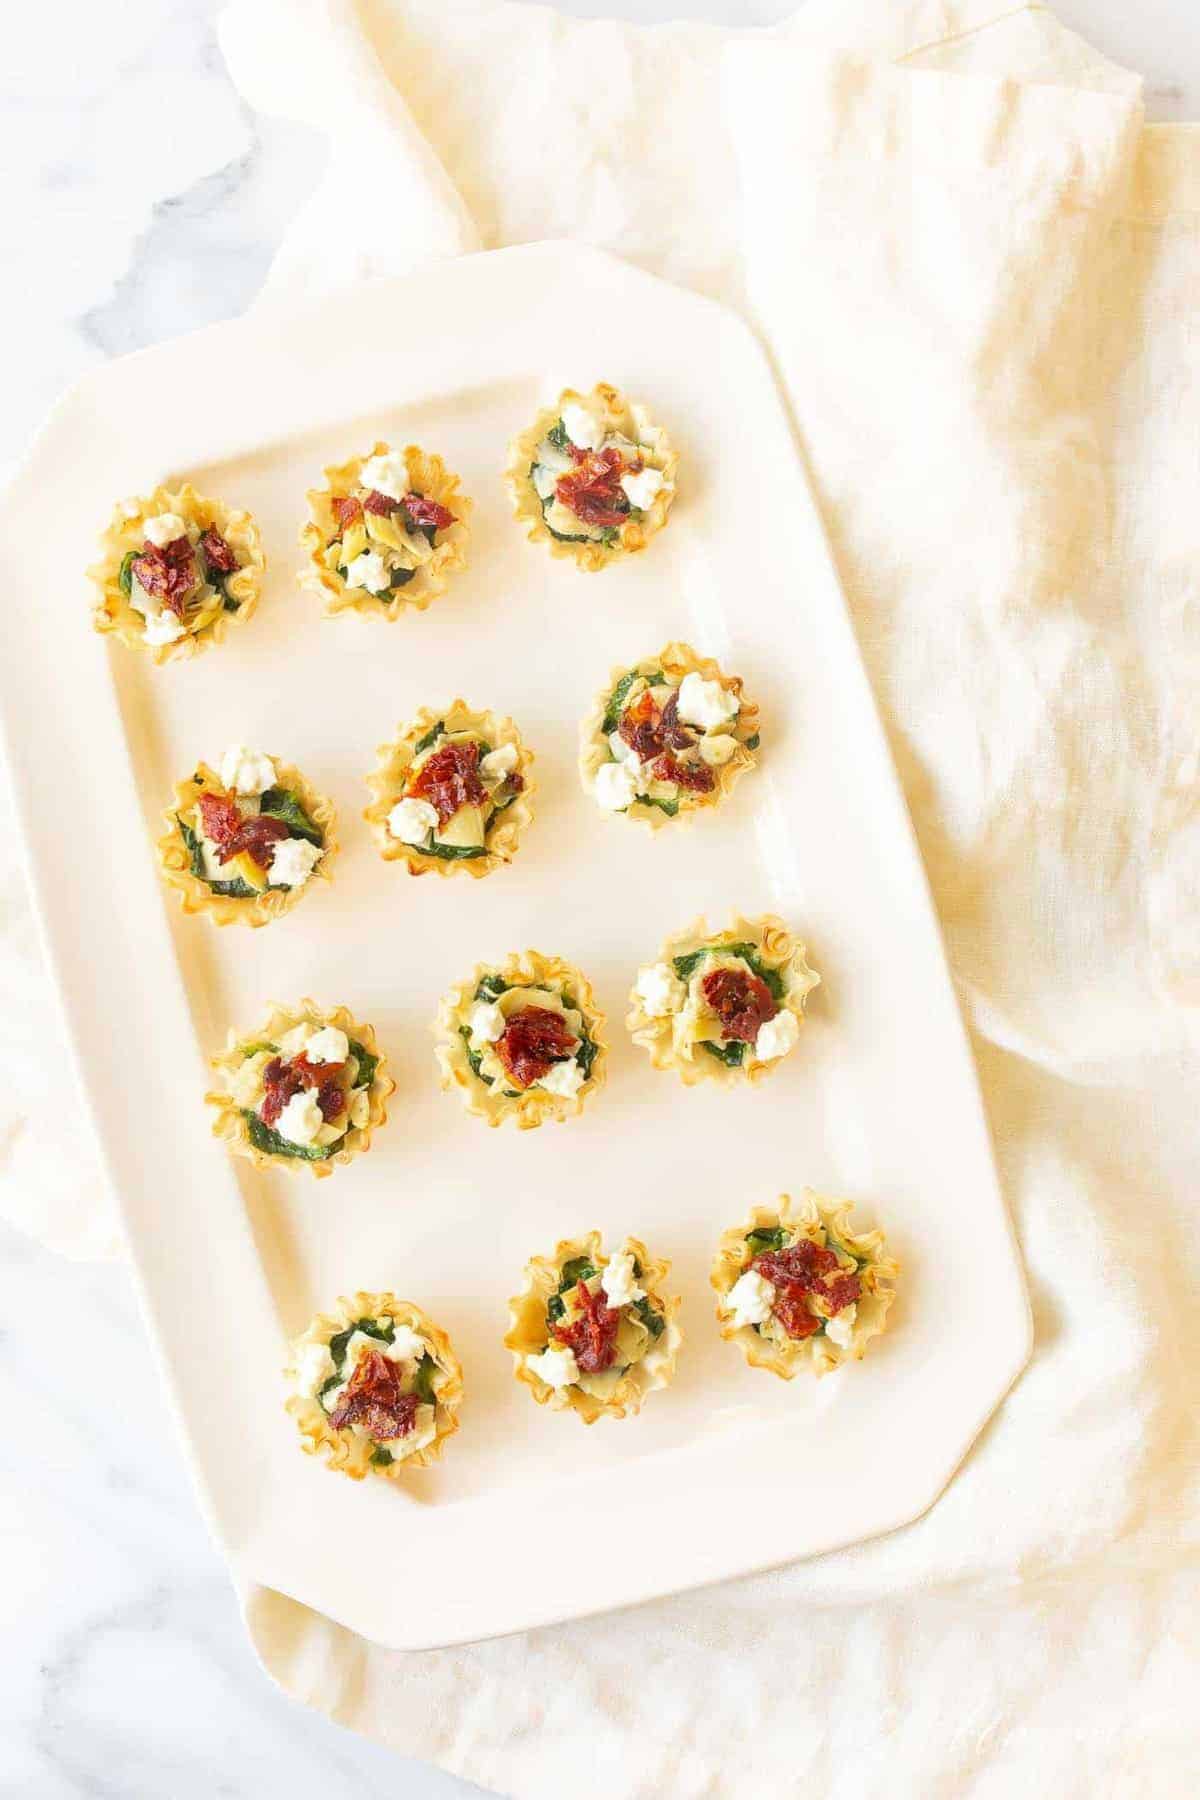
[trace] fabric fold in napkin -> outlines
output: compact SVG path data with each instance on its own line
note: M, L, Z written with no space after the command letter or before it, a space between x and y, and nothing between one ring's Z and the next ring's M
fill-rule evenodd
M1042 7L991 0L816 0L771 32L587 22L496 0L237 0L221 24L233 77L253 106L309 122L329 136L329 169L279 255L264 303L482 247L575 235L740 308L767 341L816 486L915 824L974 1041L1003 1181L1027 1258L1038 1336L1033 1364L936 1508L909 1530L837 1555L597 1619L424 1656L384 1652L277 1593L245 1594L246 1623L265 1666L291 1693L355 1728L513 1795L702 1796L815 1789L836 1799L878 1792L1142 1792L1185 1792L1196 1663L1197 1435L1192 1377L1200 1344L1200 1246L1194 1206L1200 938L1200 652L1197 469L1200 140L1186 128L1143 128L1137 78L1105 62Z

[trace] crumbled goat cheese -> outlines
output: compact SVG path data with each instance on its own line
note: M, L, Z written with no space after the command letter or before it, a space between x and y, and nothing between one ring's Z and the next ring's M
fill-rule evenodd
M588 407L577 402L568 402L563 406L561 415L563 427L569 439L579 448L592 451L600 446L604 433L604 427Z
M678 690L678 715L681 720L707 730L720 726L735 717L739 710L739 701L723 687L719 681L704 679L694 670L683 677Z
M226 751L220 763L220 778L225 787L243 797L257 797L276 784L276 771L270 758L242 745L234 745Z
M306 1045L304 1053L306 1061L315 1064L340 1064L345 1062L349 1055L349 1039L345 1032L333 1026L324 1026L313 1033Z
M418 798L404 798L393 807L388 816L388 832L400 841L411 844L421 844L430 831L438 825L438 815L436 809L428 802Z
M297 888L305 884L323 853L322 848L305 839L296 837L276 842L270 873L270 886L275 887Z
M799 1024L795 1014L785 1008L760 1026L755 1041L754 1055L760 1061L775 1060L787 1053L797 1042L799 1034Z
M630 767L635 758L619 762L603 763L596 773L593 786L594 797L604 810L624 811L637 797L640 766Z
M627 473L621 477L620 485L631 505L639 510L643 510L650 506L663 485L664 477L660 470L645 466L641 471Z
M290 1098L280 1114L275 1127L281 1137L299 1146L307 1147L312 1145L325 1122L318 1103L316 1094L311 1090L305 1090L295 1094Z
M382 554L373 550L366 550L353 559L346 567L345 581L348 588L360 587L375 594L390 588L390 572Z
M188 533L185 521L175 513L167 512L148 519L144 526L144 537L147 542L161 549Z
M574 1098L578 1093L585 1079L584 1071L577 1061L573 1058L557 1062L539 1080L536 1085L546 1091L559 1097Z
M561 1348L551 1347L539 1355L526 1355L526 1367L553 1389L560 1389L575 1383L579 1377L579 1371L574 1352L568 1347Z
M616 1308L631 1304L644 1297L645 1290L637 1284L634 1271L635 1259L631 1253L621 1252L611 1258L601 1274L601 1284L610 1306Z
M409 490L407 465L404 456L397 452L386 452L370 457L362 466L359 479L362 485L370 490L381 493L399 502Z
M684 1004L686 989L669 964L659 963L639 971L635 986L635 991L644 1012L651 1018L663 1017L679 1010Z
M740 1328L765 1322L769 1318L775 1297L775 1287L755 1270L747 1269L730 1289L723 1302L724 1310L729 1314L734 1325Z

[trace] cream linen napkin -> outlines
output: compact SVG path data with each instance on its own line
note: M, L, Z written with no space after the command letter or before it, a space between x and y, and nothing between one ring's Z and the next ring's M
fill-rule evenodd
M547 10L495 2L237 0L223 38L235 79L255 106L307 119L330 135L330 170L275 265L268 298L496 243L575 234L743 307L769 342L804 442L914 816L974 1039L1001 1165L1029 1265L1038 1335L1033 1365L937 1508L909 1531L833 1557L601 1619L422 1657L383 1652L272 1592L245 1595L247 1621L264 1664L291 1692L355 1728L519 1796L796 1794L1177 1794L1194 1785L1197 1456L1194 1393L1200 1265L1194 1193L1200 815L1197 443L1200 355L1192 322L1200 272L1200 143L1186 129L1141 129L1136 80L1104 63L1041 8L989 0L819 1L772 34L570 22ZM358 260L330 262L327 199L338 195L338 244L360 243Z

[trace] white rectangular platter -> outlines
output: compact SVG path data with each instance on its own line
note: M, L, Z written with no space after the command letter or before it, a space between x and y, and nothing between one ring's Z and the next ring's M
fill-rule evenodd
M547 244L466 259L304 309L221 326L99 369L61 402L4 501L0 537L10 633L0 686L8 751L44 933L103 1156L122 1207L149 1317L210 1520L239 1579L272 1586L386 1645L415 1648L481 1637L627 1603L831 1548L911 1521L938 1495L1029 1354L1029 1312L967 1047L915 846L815 509L763 354L734 316L591 250ZM904 1270L890 1329L867 1358L822 1381L779 1382L718 1339L707 1275L717 1235L758 1203L809 1185L856 1200L861 1227L882 1223ZM441 1464L406 1481L351 1484L305 1456L281 1403L285 1344L321 1306L359 1287L412 1297L449 1331L465 1366L463 1424ZM675 1382L634 1418L595 1426L534 1406L500 1342L526 1257L588 1228L641 1237L675 1266L685 1338ZM205 1062L231 1025L251 1029L269 1001L310 996L374 1024L399 1086L369 1155L318 1184L235 1164L208 1132ZM762 708L763 760L719 813L657 834L597 811L575 772L578 722L610 672L679 636L721 659ZM285 919L255 934L183 916L158 881L150 846L176 778L240 740L295 762L337 804L343 848L332 889L318 887ZM622 1025L635 967L699 913L719 927L733 913L781 912L823 976L799 1048L758 1088L728 1092L654 1073ZM430 1028L440 994L475 964L530 945L567 957L591 977L609 1021L610 1079L581 1117L534 1132L490 1131L437 1086ZM258 516L270 566L257 615L196 661L162 669L92 634L82 573L115 499L182 476ZM379 859L360 816L376 747L419 707L459 696L513 716L537 754L537 816L515 863L484 881L415 879ZM328 621L296 583L305 488L378 436L439 451L475 500L470 567L425 615ZM584 388L611 379L666 425L681 450L680 498L668 527L639 558L588 576L524 541L500 478L508 439L567 384ZM96 1406L121 1411L96 1369Z

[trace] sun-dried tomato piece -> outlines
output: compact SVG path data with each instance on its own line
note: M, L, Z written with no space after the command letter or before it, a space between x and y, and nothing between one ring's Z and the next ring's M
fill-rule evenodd
M711 971L701 979L701 992L705 1001L718 1016L725 1039L753 1043L762 1023L776 1015L778 1007L766 983L748 970L723 968Z
M835 1253L807 1238L801 1238L796 1244L779 1250L764 1252L753 1260L752 1267L778 1290L792 1288L798 1291L808 1291L819 1288L825 1276L839 1267Z
M704 793L711 792L715 785L715 774L707 765L682 763L667 751L653 761L649 772L658 780L671 782L690 791Z
M397 499L376 490L370 490L363 501L363 509L369 513L381 516L388 516L400 506L401 502Z
M346 1108L346 1094L335 1078L330 1077L323 1081L317 1091L317 1102L323 1119L328 1123L340 1117Z
M862 1288L861 1280L857 1273L848 1272L838 1276L827 1284L824 1289L824 1295L831 1312L835 1313L847 1306L858 1301L861 1296Z
M556 486L556 498L584 523L601 528L610 528L624 523L629 511L629 503L619 485L624 468L620 451L614 448L586 453L574 469L559 477Z
M774 1317L782 1324L789 1336L799 1340L812 1336L819 1330L821 1321L810 1309L803 1294L778 1296L772 1308Z
M668 748L679 750L690 747L696 740L695 734L682 724L678 716L679 690L673 687L661 711L661 730L664 743Z
M158 599L166 608L182 618L185 609L186 597L195 583L195 564L193 548L188 537L184 534L163 547L146 542L140 555L135 558L131 566L141 588L148 594Z
M361 521L363 516L363 504L356 496L334 496L332 504L338 522L339 532L343 534Z
M291 1098L302 1090L304 1083L292 1064L276 1057L265 1065L262 1076L265 1092L259 1111L263 1122L269 1126L274 1126Z
M346 1067L344 1062L331 1063L310 1061L303 1050L291 1059L290 1065L301 1079L306 1087L319 1087L325 1078L338 1075Z
M479 775L479 746L476 741L451 741L435 751L421 766L406 792L411 796L424 799L436 809L440 826L444 824L465 804L481 804L486 798L486 792Z
M275 1126L288 1101L292 1096L280 1086L274 1086L267 1089L259 1108L259 1114L264 1124L270 1127Z
M235 553L221 534L211 527L203 532L198 543L208 568L222 574L234 572L239 566Z
M202 793L199 797L198 804L204 835L220 850L233 840L243 824L243 816L235 801L230 796Z
M338 1076L345 1067L345 1063L310 1063L303 1051L293 1059L292 1066L300 1076L306 1087L320 1087L327 1078Z
M618 734L630 747L643 763L649 763L664 751L665 743L662 727L662 716L652 689L647 688L632 705L625 709L618 724Z
M255 864L265 872L272 867L276 844L290 836L287 826L280 820L269 815L253 815L243 819L235 836L217 851L218 859L223 865L239 854L248 854Z
M276 1056L264 1066L262 1078L266 1095L259 1111L265 1123L274 1124L290 1099L297 1093L315 1089L323 1119L328 1122L340 1116L346 1105L346 1097L338 1079L346 1064L312 1064L301 1054L287 1061Z
M664 759L664 767L674 771L674 760L667 753L672 750L685 750L695 743L695 736L678 719L678 689L669 689L666 700L660 706L658 689L647 687L623 713L618 724L618 733L645 765ZM698 770L687 769L683 777L668 771L659 778L679 780L680 784L694 787L701 791L709 791L713 784L712 773L702 768Z
M456 516L442 504L417 492L411 491L405 495L403 502L404 509L413 527L420 528L431 527L435 530L444 530L454 523Z
M796 1244L777 1251L767 1251L753 1259L751 1266L776 1289L772 1312L793 1338L808 1338L819 1329L821 1321L808 1304L809 1295L817 1295L834 1314L861 1297L861 1282L857 1273L842 1271L833 1250L802 1237Z
M525 787L525 780L519 771L513 770L506 776L505 783L513 794L522 792Z
M620 1321L620 1309L609 1307L601 1289L593 1294L585 1282L580 1282L575 1289L575 1297L581 1308L578 1317L566 1325L555 1325L554 1338L574 1351L578 1367L584 1372L595 1373L609 1368L615 1359L617 1334Z
M330 1424L337 1429L357 1424L375 1441L388 1441L407 1435L414 1427L419 1398L415 1392L403 1392L403 1368L379 1350L363 1350L334 1410L329 1415Z
M580 1042L572 1032L562 1013L535 1005L530 1005L509 1015L504 1032L495 1046L499 1058L516 1083L524 1089L540 1079L555 1063L571 1057Z
M289 836L288 827L280 820L268 815L244 816L232 796L204 793L199 796L198 805L204 834L216 848L218 860L224 864L240 853L247 852L258 867L268 871L273 861L275 844Z

